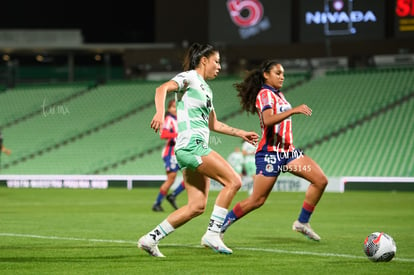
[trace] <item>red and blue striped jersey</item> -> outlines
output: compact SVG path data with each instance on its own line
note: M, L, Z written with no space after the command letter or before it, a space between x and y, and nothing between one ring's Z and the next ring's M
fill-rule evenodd
M176 139L178 133L177 131L178 129L177 120L176 116L170 113L167 113L164 120L163 129L162 129L160 137L163 139L167 139L167 141L162 151L162 158L169 156L175 155L174 150Z
M282 92L267 85L263 85L256 98L256 106L260 121L260 124L262 132L261 139L258 145L257 152L261 151L274 152L290 152L294 150L292 130L292 119L289 117L277 124L269 126L265 126L263 119L263 112L268 109L272 109L274 114L282 113L292 108L289 102L287 101Z

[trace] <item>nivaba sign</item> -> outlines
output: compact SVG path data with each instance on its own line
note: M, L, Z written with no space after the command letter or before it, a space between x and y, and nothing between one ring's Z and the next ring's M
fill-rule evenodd
M301 0L299 17L300 23L300 42L319 42L327 39L360 40L379 40L384 38L385 34L385 1L369 0Z
M239 45L271 44L280 43L291 43L291 2L283 0L230 0L224 1L210 0L209 5L209 42Z

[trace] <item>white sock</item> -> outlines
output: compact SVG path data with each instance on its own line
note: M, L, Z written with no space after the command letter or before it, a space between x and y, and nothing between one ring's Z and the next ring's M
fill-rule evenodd
M158 242L165 237L174 231L175 229L167 220L166 218L164 221L163 221L153 229L153 230L148 233L148 236L156 242Z
M207 232L215 233L219 233L221 232L221 228L223 224L225 218L228 212L229 211L225 208L215 205L214 204L214 208L210 218L210 221L208 227Z

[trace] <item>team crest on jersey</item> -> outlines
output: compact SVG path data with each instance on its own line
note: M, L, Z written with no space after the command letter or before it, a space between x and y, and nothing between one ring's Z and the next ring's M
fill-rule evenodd
M267 164L265 168L266 170L266 172L270 173L274 171L274 168L272 164Z

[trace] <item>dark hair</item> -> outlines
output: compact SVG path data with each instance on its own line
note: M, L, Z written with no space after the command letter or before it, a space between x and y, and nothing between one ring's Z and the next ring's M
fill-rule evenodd
M164 115L166 116L168 114L168 110L173 104L174 102L175 104L175 99L170 99L167 104L167 110L166 110Z
M170 99L167 104L167 108L170 108L173 104L174 102L175 104L175 99Z
M240 98L240 102L243 110L249 113L256 113L256 108L255 104L257 95L261 89L261 88L265 81L263 74L265 72L269 72L275 66L280 63L275 60L267 60L261 64L259 68L249 71L245 77L242 82L237 83L233 84L233 85L238 92L237 96Z
M193 43L188 49L184 57L183 66L184 71L186 71L191 70L196 68L200 62L200 61L203 56L208 58L209 57L216 52L218 52L219 51L212 46L213 45L206 44L202 45L198 43Z

